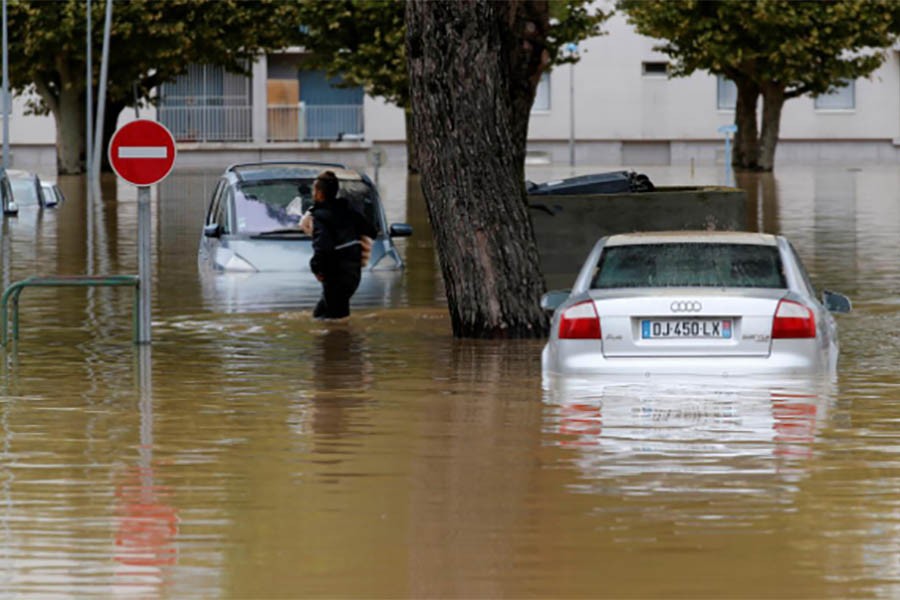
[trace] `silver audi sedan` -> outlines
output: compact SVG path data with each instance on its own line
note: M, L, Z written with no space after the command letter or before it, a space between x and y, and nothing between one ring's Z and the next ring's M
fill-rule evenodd
M626 376L716 375L720 376L836 374L838 350L836 323L831 313L850 312L849 298L826 290L820 300L793 246L782 236L742 232L683 231L622 234L599 239L586 260L571 290L550 292L542 298L542 308L554 311L549 340L541 354L544 374Z

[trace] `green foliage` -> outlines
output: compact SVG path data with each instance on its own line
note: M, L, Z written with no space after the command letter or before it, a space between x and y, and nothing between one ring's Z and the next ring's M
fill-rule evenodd
M900 4L893 0L834 0L830 2L774 0L741 1L737 0L714 1L620 0L618 4L639 33L666 41L658 48L674 60L672 72L675 76L688 75L699 69L722 75L733 80L745 78L761 86L775 85L784 90L786 99L806 94L823 94L846 81L868 75L883 63L885 55L881 49L889 46L895 41Z
M301 28L298 42L309 54L306 60L309 67L323 69L331 76L342 76L346 84L363 86L370 95L385 97L388 101L403 107L409 107L409 87L405 50L404 2L388 0L343 0L336 2L323 2L316 0L304 0L299 5ZM551 27L546 40L551 65L575 61L579 57L568 55L564 50L566 43L577 42L600 33L600 25L610 14L591 6L590 0L558 0L550 3Z
M244 2L237 0L130 0L114 3L110 43L108 90L109 105L125 106L133 102L133 85L137 83L141 97L147 99L152 88L184 72L190 63L218 64L232 71L245 71L248 60L262 50L287 46L295 30L295 4L271 0ZM11 88L20 93L34 84L41 96L41 102L32 108L39 112L55 111L54 104L63 92L83 92L85 88L86 52L86 2L82 0L31 1L27 0L10 0L8 11L10 37L9 58ZM93 0L92 5L92 45L95 87L99 75L105 5L104 0Z

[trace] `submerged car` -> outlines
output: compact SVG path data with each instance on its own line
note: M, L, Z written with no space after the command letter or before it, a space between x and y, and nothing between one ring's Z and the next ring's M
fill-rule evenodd
M41 180L41 189L45 207L55 207L62 203L65 199L60 189L56 183Z
M18 213L18 207L15 201L7 170L0 166L0 202L2 202L2 211L4 215L14 215Z
M551 292L542 297L542 308L554 311L549 340L541 355L544 374L622 375L631 376L716 374L720 375L803 375L835 372L838 354L837 326L831 312L850 312L850 300L839 293L825 291L820 301L796 251L784 237L757 233L705 232L660 232L613 235L599 240L584 263L572 290Z
M48 202L43 191L42 182L37 174L26 171L7 169L4 174L4 179L8 182L11 192L11 201L4 204L4 213L9 214L17 214L21 208L43 208L55 206L57 201Z
M376 188L368 177L343 165L327 163L283 162L262 162L232 165L225 170L214 190L206 214L199 254L201 263L210 264L215 270L240 272L309 271L309 261L313 253L311 238L298 227L301 217L312 205L312 189L315 178L323 170L333 170L338 177L340 186L338 194L345 197L372 222L378 234L374 241L369 261L364 270L398 270L403 268L403 262L391 239L411 235L412 227L403 223L387 225L382 205Z

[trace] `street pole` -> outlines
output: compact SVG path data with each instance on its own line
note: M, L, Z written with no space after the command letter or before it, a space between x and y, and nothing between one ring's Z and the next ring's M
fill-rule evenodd
M2 82L3 124L2 159L4 168L10 168L9 137L9 115L10 111L9 92L8 65L8 33L7 10L7 0L2 0Z
M87 179L88 183L87 188L89 199L91 190L90 179L92 171L92 156L93 148L92 139L93 117L92 62L92 25L91 0L87 0L86 21L86 27L87 31L86 38L86 141L85 155Z
M574 63L570 63L569 84L569 110L570 116L569 145L569 163L570 167L575 167L575 104L574 81ZM566 44L566 49L571 57L575 56L577 52L577 44L573 43Z
M102 162L102 147L105 110L109 55L109 43L111 24L113 0L106 0L106 6L100 77L97 102L97 121L93 141L94 145L91 178L93 183L97 185L99 193L99 184L100 166Z
M151 219L150 186L139 186L138 191L138 241L139 299L138 344L149 344L151 340Z

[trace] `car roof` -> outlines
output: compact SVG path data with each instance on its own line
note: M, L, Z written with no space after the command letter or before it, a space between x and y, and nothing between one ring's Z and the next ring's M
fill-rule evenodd
M324 170L330 170L334 172L338 179L347 180L362 180L362 176L356 171L348 168L344 165L339 163L288 161L274 161L270 162L247 163L231 165L226 169L226 173L233 173L239 181L254 181L276 179L299 179L314 178Z
M36 177L37 174L23 170L11 169L6 170L7 175L11 178L25 178L32 179Z
M777 246L777 239L775 235L750 232L726 231L664 231L660 232L639 232L613 235L608 238L605 245L610 246L686 243L741 244L756 245Z

